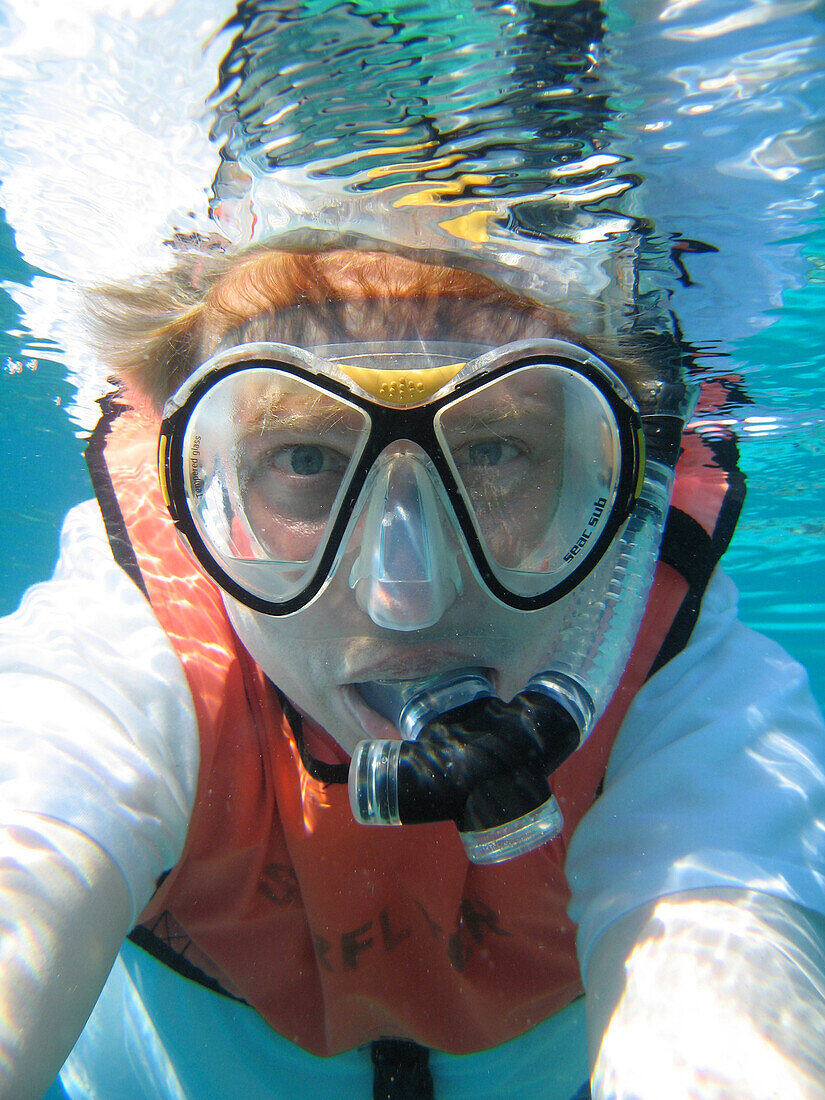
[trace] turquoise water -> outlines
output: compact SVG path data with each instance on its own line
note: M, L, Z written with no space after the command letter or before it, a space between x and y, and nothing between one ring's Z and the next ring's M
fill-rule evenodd
M752 392L764 404L763 413L780 418L779 424L767 418L763 430L740 442L741 463L748 476L748 499L725 565L740 587L742 615L747 623L775 638L807 667L820 705L825 701L825 431L822 411L825 406L825 270L825 233L821 228L809 244L816 265L807 288L787 293L774 325L741 347L751 369Z
M92 495L82 455L82 443L66 411L75 392L61 359L60 349L25 328L20 309L6 290L0 290L0 441L0 475L4 489L0 511L0 615L14 610L23 592L30 585L49 576L55 564L60 523L69 506ZM28 287L35 272L16 251L12 234L4 218L0 223L0 279Z
M748 500L725 564L740 586L742 619L781 642L809 671L818 702L825 703L825 434L821 420L810 414L825 405L825 347L823 339L824 286L820 283L790 297L775 327L762 334L748 350L756 364L767 364L759 371L771 403L788 410L788 425L778 438L753 439L741 444L741 463L748 474Z

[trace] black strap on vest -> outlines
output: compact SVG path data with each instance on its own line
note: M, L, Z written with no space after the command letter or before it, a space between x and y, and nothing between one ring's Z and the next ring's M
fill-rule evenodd
M248 1004L244 999L233 994L226 989L216 980L188 960L185 953L192 944L191 939L170 921L170 914L164 910L154 921L151 927L139 924L126 936L131 942L183 977L223 996L242 1004Z
M126 408L116 392L103 396L99 401L102 413L87 445L85 457L92 484L103 518L114 559L149 600L144 579L123 517L104 454L106 442L113 422Z
M347 784L349 775L349 764L345 763L334 764L321 761L312 756L307 747L303 732L303 718L282 691L275 686L274 690L289 724L305 769L313 778L326 785L337 784Z
M373 1100L434 1100L434 1087L429 1065L429 1050L411 1041L398 1039L383 1039L371 1043L371 1055L374 1068Z
M712 574L729 545L744 502L745 492L745 478L738 466L738 449L732 439L706 441L717 465L727 473L728 487L711 536L692 516L672 507L669 511L659 555L661 561L675 569L687 582L688 590L649 673L648 679L686 647L698 618L703 596Z

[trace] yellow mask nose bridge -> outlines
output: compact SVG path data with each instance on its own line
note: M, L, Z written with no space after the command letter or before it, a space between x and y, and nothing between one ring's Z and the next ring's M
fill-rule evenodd
M338 366L353 381L378 401L385 405L399 407L409 407L425 403L467 364L463 361L433 367L392 369L360 367L339 362Z

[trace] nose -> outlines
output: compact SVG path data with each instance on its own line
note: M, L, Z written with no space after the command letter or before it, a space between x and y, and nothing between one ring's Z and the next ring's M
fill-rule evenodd
M423 451L418 455L415 443L381 454L365 486L365 511L355 531L361 533L360 546L348 580L359 606L377 626L400 631L412 631L434 625L462 591L457 542L451 522L439 497L435 481L436 475Z

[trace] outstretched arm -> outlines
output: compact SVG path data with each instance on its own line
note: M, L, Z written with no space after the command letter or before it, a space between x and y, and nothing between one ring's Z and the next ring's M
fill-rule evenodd
M3 899L0 921L0 1097L5 1100L40 1100L71 1049L93 1007L132 919L132 898L122 873L105 852L76 829L37 815L20 815L19 821L0 830L0 895Z
M191 698L179 661L141 593L113 562L97 508L91 503L74 510L65 524L61 558L54 580L30 590L17 614L0 621L0 1100L39 1099L78 1037L101 989L123 939L154 891L157 878L180 858L193 801L198 765L198 741Z
M742 1100L825 1098L825 894L822 873L822 823L825 818L825 729L803 671L780 647L737 622L735 588L718 571L707 588L698 622L686 649L655 674L634 699L613 748L603 791L571 839L567 867L586 988L595 1097L683 1098Z
M669 896L631 912L611 924L594 943L586 970L587 1018L594 1100L681 1098L755 1100L823 1100L825 1088L825 918L786 901L763 894L736 890L701 890Z

